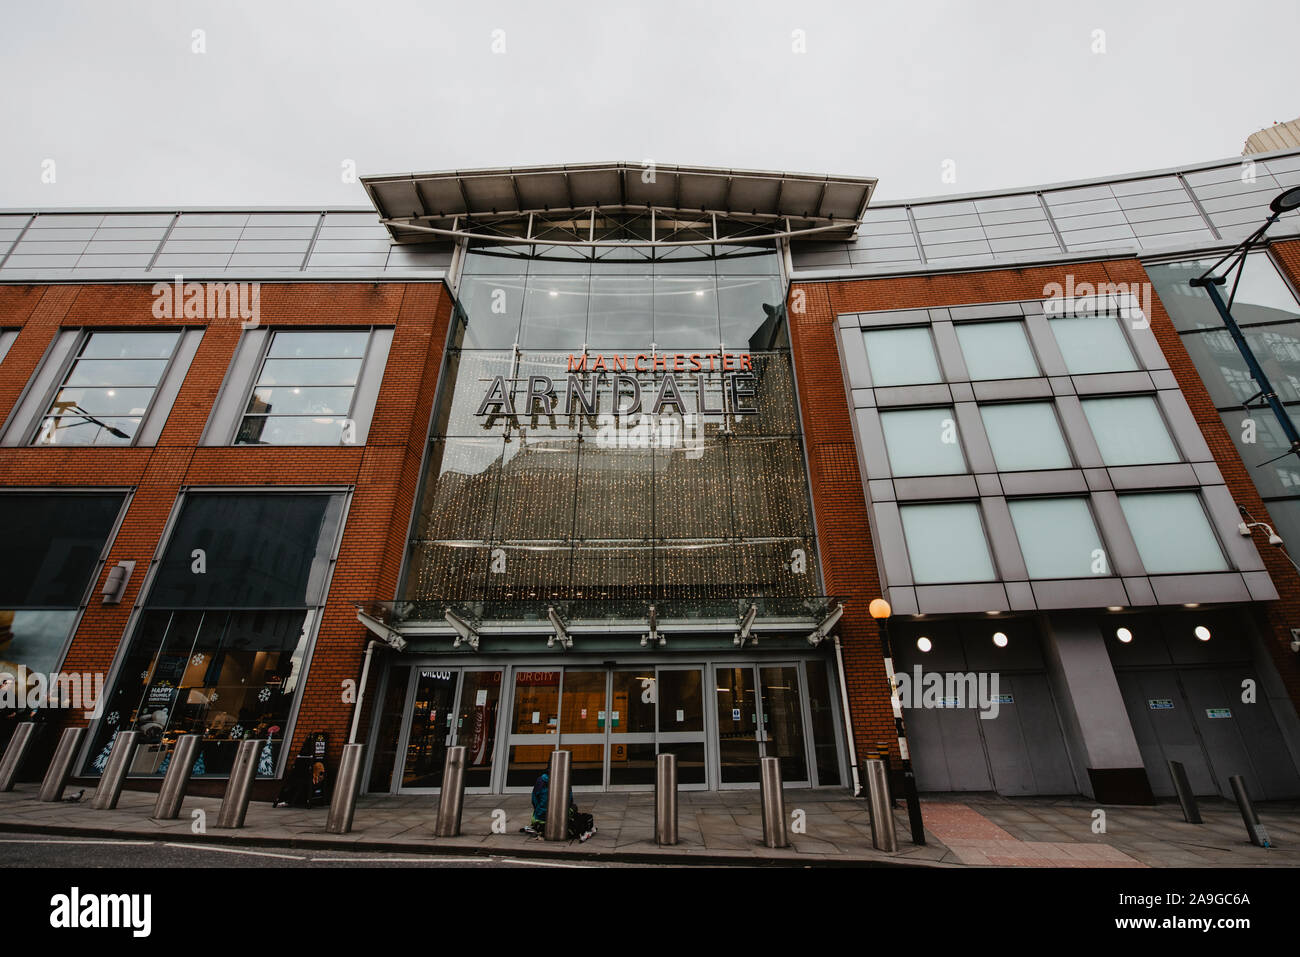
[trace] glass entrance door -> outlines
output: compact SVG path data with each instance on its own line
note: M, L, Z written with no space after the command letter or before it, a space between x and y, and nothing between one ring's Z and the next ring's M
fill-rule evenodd
M455 669L417 669L415 692L412 702L402 783L402 788L436 788L441 786L447 748L452 743L455 697L458 673Z
M780 758L783 784L802 785L809 783L799 667L795 664L759 665L749 663L741 665L717 665L714 670L718 737L719 782L722 786L757 783L760 775L759 758L770 756Z
M576 788L602 789L653 788L657 753L672 752L679 756L679 786L692 789L706 786L703 667L650 665L604 667L580 666L553 672L517 671L510 739L511 756L505 784L508 789L531 788L537 776L548 766L551 751L558 747L571 751L572 785Z
M413 668L409 712L399 788L403 790L441 788L443 781L447 748L457 744L467 747L466 789L490 790L502 675L499 669L472 670L431 666Z

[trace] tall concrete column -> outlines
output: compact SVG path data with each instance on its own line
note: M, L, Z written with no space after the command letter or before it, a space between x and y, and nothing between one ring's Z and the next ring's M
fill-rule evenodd
M1071 756L1089 795L1102 803L1151 804L1154 800L1143 760L1096 616L1086 614L1048 614L1043 617L1044 653L1052 686L1060 708Z

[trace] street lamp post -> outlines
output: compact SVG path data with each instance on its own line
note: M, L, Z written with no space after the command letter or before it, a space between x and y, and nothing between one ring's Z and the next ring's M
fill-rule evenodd
M904 781L904 795L907 806L912 842L917 845L925 845L924 830L914 772L907 743L901 705L896 691L891 645L888 629L888 620L892 612L891 606L884 598L876 598L869 604L869 612L879 625L881 635L883 655L886 668Z
M1261 398L1273 412L1289 443L1288 454L1300 452L1300 435L1230 312L1248 253L1262 238L1271 225L1284 213L1300 208L1300 187L1293 187L1276 196L1270 204L1271 214L1262 225L1230 251L1202 275L1189 281L1191 286L1204 289L1220 315L1259 390L1243 404L1248 410L1251 402ZM1236 275L1226 303L1218 287L1226 284L1227 277L1235 271ZM1212 275L1229 260L1233 260L1221 276Z

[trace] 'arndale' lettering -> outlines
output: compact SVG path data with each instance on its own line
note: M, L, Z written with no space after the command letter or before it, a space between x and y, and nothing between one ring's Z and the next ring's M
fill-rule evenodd
M906 672L897 672L894 677L898 703L903 708L979 708L981 719L997 718L1000 708L999 689L999 676L997 672L957 673L924 672L917 664L910 675Z
M691 374L691 383L681 385L675 372L665 372L655 387L653 399L644 402L641 382L635 374L598 371L587 361L592 357L582 356L583 372L569 374L563 388L563 416L601 414L602 384L611 383L616 415L632 415L645 411L657 416L666 413L712 415L728 413L735 415L757 414L756 378L748 355L722 355L719 369ZM549 375L528 375L523 406L515 406L516 387L507 384L508 377L500 375L493 378L476 414L509 416L543 414L556 414L559 401L556 382ZM709 405L709 379L716 381L720 372L722 379L721 394L715 407ZM671 359L686 361L688 356L654 356L656 373ZM696 408L689 408L684 393L695 395ZM692 355L690 360L717 360L718 356ZM570 357L570 368L574 368L577 357ZM596 356L602 363L605 357Z

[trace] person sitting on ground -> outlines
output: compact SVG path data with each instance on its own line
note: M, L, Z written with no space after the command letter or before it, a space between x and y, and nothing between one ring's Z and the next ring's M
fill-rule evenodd
M531 795L532 813L529 824L520 830L524 833L542 834L545 826L549 796L549 774L544 770L535 781ZM572 788L570 786L568 798L567 835L570 839L576 838L583 842L589 839L596 830L593 816L580 812L573 798Z

